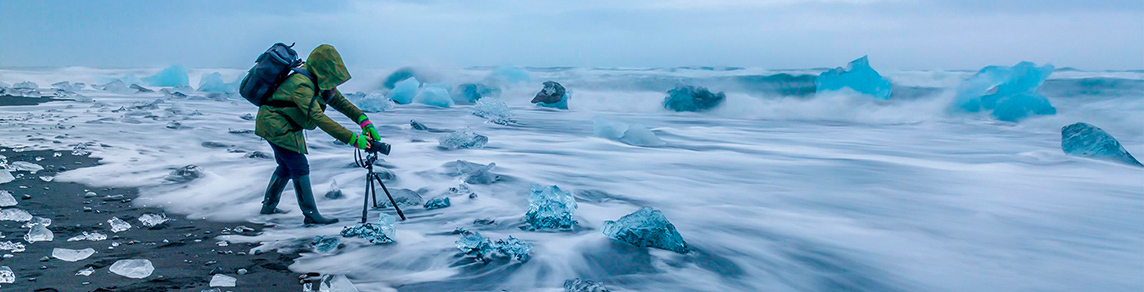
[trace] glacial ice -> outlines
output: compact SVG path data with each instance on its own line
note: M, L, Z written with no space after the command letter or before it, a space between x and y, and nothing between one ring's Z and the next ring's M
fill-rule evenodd
M152 263L146 259L125 259L123 260L119 260L112 264L109 269L112 273L129 278L140 279L150 276L154 270Z
M471 149L482 148L488 143L488 137L474 133L471 128L467 127L461 130L456 131L445 136L439 137L439 147L442 148L451 150L460 149Z
M76 92L80 91L86 87L86 84L78 82L73 83L68 81L61 81L63 82L58 82L51 85L53 87L62 90L70 92Z
M529 207L525 215L525 220L529 225L529 229L568 229L574 227L577 223L573 216L577 206L574 198L571 193L561 190L555 185L544 187L536 184L530 185Z
M1039 67L1030 62L1022 62L1012 67L998 66L988 66L960 84L956 92L955 102L949 107L955 111L975 113L985 111L991 111L991 115L1001 121L1017 122L1032 115L1056 115L1056 110L1045 96L1038 92L1040 87L1053 71L1053 65L1046 65Z
M404 67L398 69L386 77L383 83L383 87L390 89L396 88L396 84L402 81L412 78L416 78L417 73L415 69L410 67Z
M332 199L339 199L344 197L343 193L340 189L338 185L336 180L332 180L330 184L329 189L325 195L324 196L325 198Z
M583 280L580 278L576 278L574 279L566 280L563 285L565 292L610 292L602 283L588 280Z
M423 206L425 209L430 210L445 208L451 206L449 197L445 196L440 197L428 199Z
M387 97L391 100L398 104L407 104L411 103L416 95L418 94L420 83L416 77L412 77L398 82L397 81L392 90L388 93Z
M500 179L500 176L491 172L491 169L495 167L495 163L483 164L460 160L447 163L443 166L446 168L451 169L448 173L449 175L463 177L464 182L471 184L490 184L495 182Z
M626 215L616 221L606 220L603 227L603 232L607 237L641 247L653 247L683 253L688 253L690 249L675 228L660 211L647 207L643 207L633 213Z
M488 262L492 257L497 255L512 258L521 261L527 261L530 257L531 249L533 248L533 244L521 241L511 236L506 239L497 240L494 244L489 238L482 236L479 232L466 230L462 228L457 228L454 232L462 237L455 242L455 246L465 255L474 256L478 261Z
M673 89L668 91L668 96L664 99L663 106L667 109L679 112L700 112L709 110L721 104L725 99L725 93L721 92L713 93L704 87L700 87L687 85L678 85Z
M117 217L113 217L107 221L110 226L112 232L116 233L128 230L132 227L129 223Z
M1100 128L1086 123L1081 122L1062 127L1061 138L1061 148L1067 154L1098 159L1108 160L1138 166L1144 166L1125 149L1118 140Z
M43 167L35 163L24 161L17 161L9 164L8 168L12 171L17 171L15 172L23 171L27 171L34 174L45 169Z
M541 91L539 91L531 102L540 106L545 107L567 110L567 103L570 98L570 94L566 92L565 88L560 84L554 81L547 81L543 83L544 87Z
M37 225L46 227L51 226L52 222L53 221L49 218L39 217L33 217L32 219L24 223L21 227L22 228L31 228Z
M137 84L131 84L128 88L135 91L133 92L140 93L147 93L154 92L154 90L152 90Z
M88 233L90 232L83 231L81 235L77 235L66 240L69 241L99 241L106 240L107 236L101 233L95 232Z
M0 242L0 250L7 250L12 252L13 253L24 252L26 249L25 245L21 243L9 241L4 241L6 242Z
M11 88L14 89L38 89L39 85L34 82L30 81L22 81L24 82L19 82L12 85Z
M95 269L91 266L87 266L86 268L80 270L75 273L76 276L89 276L94 273Z
M423 124L414 120L410 120L410 124L413 129L416 130L425 131L429 130L429 128Z
M315 252L324 253L328 253L336 249L340 243L340 241L337 237L331 236L317 236L311 241L311 245Z
M391 189L390 193L396 203L400 206L417 206L422 204L423 199L418 192L408 189ZM377 201L378 205L383 208L390 208L393 206L383 194L378 194Z
M15 208L5 208L0 210L0 221L12 221L23 222L31 220L33 216L26 211L21 209Z
M305 286L303 291L326 292L357 292L359 291L345 275L323 275L318 284L318 290L306 290Z
M158 214L149 213L141 215L138 219L142 225L149 228L153 228L169 221L165 214Z
M445 88L434 87L427 86L421 89L419 93L414 97L413 101L418 103L445 108L453 106L454 102Z
M214 274L211 279L209 283L209 287L235 287L237 279L233 277L221 274Z
M224 82L220 73L216 72L207 74L203 74L198 85L198 91L205 92L232 93L237 92L239 86L240 80L229 83Z
M594 118L593 127L596 136L617 141L634 146L661 146L667 143L660 139L653 133L641 124L627 124L619 122L611 122L598 118Z
M0 184L2 184L10 182L15 180L15 177L6 169L0 169Z
M69 262L74 262L85 259L97 252L91 248L87 248L76 250L77 249L54 248L52 251L51 256L54 258Z
M54 235L52 231L42 225L33 225L30 229L28 233L24 237L24 241L31 243L43 241L51 241L54 239Z
M180 183L184 183L198 178L202 176L203 170L196 165L191 164L172 171L165 179L169 181Z
M878 74L869 64L867 56L864 56L849 63L846 68L839 67L822 73L815 79L816 92L836 91L845 88L850 88L859 93L872 96L878 99L887 100L890 95L892 90L890 80Z
M395 228L395 218L385 213L381 213L377 223L367 223L344 227L340 234L344 237L359 237L366 239L375 244L384 244L394 242L396 229Z
M120 94L129 94L138 92L129 88L127 84L120 80L113 80L113 81L97 86L92 86L98 89L108 92Z
M9 191L4 190L0 190L0 207L11 207L17 205L18 203L16 200Z
M382 94L378 93L363 93L359 92L345 95L346 98L364 112L371 113L381 112L393 109L395 106L395 102Z
M0 266L0 283L9 284L15 282L16 277L12 269L7 266Z
M515 123L514 116L507 104L495 98L484 98L476 101L475 105L470 109L470 113L476 116L484 118L495 124L508 125Z
M492 84L503 85L518 83L527 83L530 79L529 74L525 71L519 68L506 66L495 68L486 79Z
M500 94L500 88L492 87L479 83L465 83L457 86L453 96L455 102L459 104L468 104L476 102L483 98L496 96Z
M147 85L164 87L185 86L189 86L189 79L186 68L180 65L175 65L166 68L151 76L143 78L141 79L149 84Z
M498 252L505 256L521 261L526 261L529 259L531 250L533 248L533 244L521 241L511 236L506 239L497 240L494 244Z

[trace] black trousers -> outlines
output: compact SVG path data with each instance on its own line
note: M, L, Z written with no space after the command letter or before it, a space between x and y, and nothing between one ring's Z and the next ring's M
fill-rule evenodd
M310 172L308 161L305 155L277 146L272 143L270 143L274 153L276 161L278 165L274 173L281 177L293 179L303 176L308 175Z

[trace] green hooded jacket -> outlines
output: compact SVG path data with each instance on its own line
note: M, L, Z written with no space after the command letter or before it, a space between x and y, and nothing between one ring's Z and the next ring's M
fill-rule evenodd
M329 96L328 101L320 96L316 96L313 82L302 74L290 74L267 101L291 102L297 107L279 107L264 105L259 108L255 128L256 135L265 139L274 145L303 154L308 153L303 130L312 130L319 128L343 143L348 143L354 134L323 113L328 105L342 113L352 121L357 121L364 113L347 100L336 88L351 78L338 52L331 45L323 44L314 49L308 57L303 67L315 77L319 91Z

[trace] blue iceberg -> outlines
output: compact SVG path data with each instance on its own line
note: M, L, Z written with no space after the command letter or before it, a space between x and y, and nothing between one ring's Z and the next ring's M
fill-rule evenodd
M394 89L396 84L401 81L412 78L416 78L417 74L416 70L410 67L402 67L390 74L386 78L383 82L383 87L389 89Z
M1056 115L1056 110L1045 96L1037 91L1053 71L1053 65L1038 66L1029 62L1022 62L1012 67L996 66L985 67L973 76L962 82L957 90L955 100L950 109L955 111L975 113L985 111L991 111L991 115L1001 121L1017 122L1032 115Z
M475 105L470 109L470 113L476 116L482 117L495 124L504 125L510 125L516 123L514 116L507 104L494 98L487 98L485 99L477 100Z
M445 208L451 206L450 198L446 196L441 197L434 198L427 200L423 206L426 210L431 210Z
M394 217L385 213L381 213L377 223L365 223L354 226L350 226L344 227L340 234L344 237L359 237L366 239L375 244L384 244L394 242L395 234L396 230L394 225L395 221Z
M399 104L408 104L412 102L415 96L417 96L421 83L414 76L396 83L394 87L387 96L391 100Z
M539 91L531 102L540 106L545 107L567 110L567 103L570 96L562 85L553 81L545 81L543 90Z
M355 105L364 112L371 113L381 112L395 108L395 103L390 99L379 93L367 93L358 92L356 93L346 94L344 95L346 99Z
M583 280L580 278L576 278L574 279L566 280L563 285L565 292L608 292L609 290L601 283L588 280Z
M488 137L474 133L471 128L467 127L461 130L456 131L445 136L439 137L439 147L445 149L451 150L460 149L469 149L482 148L488 143Z
M644 207L634 212L624 216L616 221L604 221L603 233L610 238L641 247L653 247L680 253L688 253L690 249L676 229L665 217L660 211L648 207Z
M180 65L176 65L166 68L151 76L141 79L149 84L147 85L164 87L185 86L189 86L189 79L187 69Z
M845 88L849 88L859 93L872 96L882 100L887 100L891 94L891 82L887 79L877 73L869 64L867 57L866 55L849 63L846 68L839 67L822 73L815 79L816 92L836 91Z
M665 99L663 103L664 108L674 111L681 112L696 112L707 111L721 104L725 99L725 95L723 92L713 93L706 88L687 85L679 85L675 88L668 91L668 95Z
M521 261L527 261L529 258L533 244L521 241L511 236L506 239L497 240L494 244L497 250L501 255Z
M213 73L205 74L201 77L198 87L198 91L205 92L233 93L237 92L240 81L237 80L233 82L229 83L224 82L220 73L214 71Z
M525 215L525 220L528 225L526 228L531 230L548 229L569 229L578 224L573 217L573 213L578 208L574 198L571 193L560 190L556 185L545 187L536 184L530 185L529 207Z
M322 253L328 253L336 249L339 245L340 241L337 237L329 236L317 236L311 241L311 245L315 252Z
M457 86L455 90L454 101L459 104L468 104L476 102L482 98L499 95L500 89L495 87L491 87L480 83L465 83Z
M489 238L482 236L479 232L466 230L462 228L457 228L454 232L462 237L455 242L455 246L465 255L474 256L478 261L488 262L492 257L497 256L507 257L521 261L527 261L530 257L531 249L533 248L533 244L521 241L511 236L506 239L497 240L494 244Z
M428 105L440 107L451 107L454 103L447 90L436 86L427 86L419 91L413 100L415 102Z
M1072 155L1112 161L1138 166L1144 166L1136 159L1113 137L1101 129L1086 123L1076 123L1062 128L1061 137L1061 146L1063 151L1067 154Z
M489 83L502 85L518 83L527 83L530 79L529 74L525 71L519 68L513 67L498 67L491 72L487 79Z
M489 163L488 165L461 160L447 163L443 166L449 170L448 174L452 176L458 176L463 177L464 182L471 184L490 184L499 180L500 176L491 172L491 169L496 166L495 163Z
M654 133L642 125L636 124L628 124L617 122L610 122L596 117L593 125L594 131L597 136L617 141L634 146L661 146L667 144L663 140L659 139Z

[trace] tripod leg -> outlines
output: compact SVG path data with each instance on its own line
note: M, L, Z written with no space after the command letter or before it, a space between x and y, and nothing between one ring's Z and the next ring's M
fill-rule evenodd
M375 208L380 208L380 206L377 202L376 187L373 187L373 192L370 193L372 200L372 206ZM375 173L371 174L370 177L372 177L380 182L380 180L379 176Z
M369 206L370 194L376 192L373 188L372 181L368 174L366 180L366 185L365 192L363 195L365 202L363 202L362 216L361 220L363 224L367 222L368 215L367 211Z
M375 179L381 186L386 195L400 217L402 221L406 220L406 218L401 210L393 198L384 184L381 180L380 177L374 176Z

